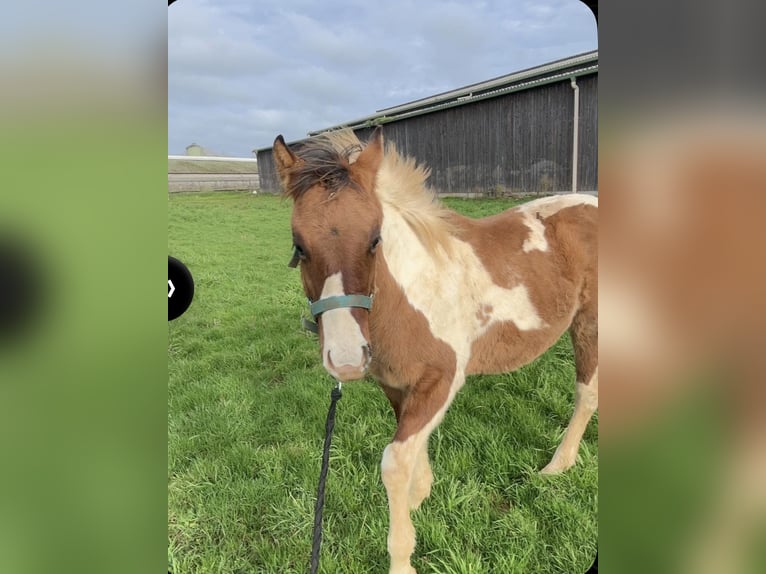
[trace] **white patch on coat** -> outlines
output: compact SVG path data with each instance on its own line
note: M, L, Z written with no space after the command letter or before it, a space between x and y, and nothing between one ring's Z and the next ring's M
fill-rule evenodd
M433 335L445 342L455 351L457 359L456 385L450 390L452 395L462 385L464 369L470 357L472 343L496 322L512 322L522 331L546 327L532 303L526 286L521 283L510 288L497 286L469 243L452 237L452 255L436 260L426 249L409 226L393 207L383 204L382 248L391 274L405 292L411 305L424 314Z
M534 250L547 251L548 245L545 235L545 227L542 221L533 212L523 211L523 221L530 231L529 235L525 240L522 247L524 252L528 252Z
M321 316L321 326L323 337L323 362L325 369L332 374L336 374L330 365L329 359L331 355L332 364L337 367L345 366L359 367L367 358L364 353L363 349L368 343L365 339L357 322L352 315L350 308L339 308L324 312ZM342 273L338 272L328 277L325 281L321 295L322 299L333 296L344 296Z
M531 201L519 206L519 211L528 211L540 214L541 217L546 218L556 213L562 209L582 204L598 207L598 197L589 194L571 193L545 197Z
M533 250L547 251L548 243L545 237L545 228L543 220L563 209L582 204L598 207L598 198L592 195L575 193L542 198L528 202L517 208L522 215L523 223L528 227L530 232L522 247L524 252L529 252Z

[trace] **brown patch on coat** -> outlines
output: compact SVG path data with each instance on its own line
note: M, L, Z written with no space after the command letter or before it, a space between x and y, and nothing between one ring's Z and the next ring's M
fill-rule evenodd
M598 332L597 309L595 304L589 303L576 314L570 329L570 335L572 339L575 359L576 381L589 385L598 366Z
M480 309L476 313L476 317L482 327L486 326L489 322L491 318L491 313L493 309L493 305L483 304Z

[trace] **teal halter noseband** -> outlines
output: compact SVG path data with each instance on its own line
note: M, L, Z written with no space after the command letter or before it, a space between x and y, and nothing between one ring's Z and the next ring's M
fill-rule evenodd
M342 295L329 297L313 302L309 301L309 310L313 318L315 319L325 312L335 309L356 307L371 310L373 300L373 296L355 295ZM313 333L318 334L318 326L316 322L303 317L301 323L304 329Z
M331 296L312 302L309 298L309 310L312 316L315 320L323 313L332 310L342 308L362 308L370 311L372 307L373 295L368 296L356 294L346 295ZM302 321L302 326L307 330L318 334L318 327L316 322L303 318ZM298 254L296 249L288 266L293 268L297 267L299 259Z
M342 295L340 296L333 296L318 300L318 301L311 303L309 309L312 317L316 318L325 312L333 309L355 307L370 310L372 306L372 296L356 295Z

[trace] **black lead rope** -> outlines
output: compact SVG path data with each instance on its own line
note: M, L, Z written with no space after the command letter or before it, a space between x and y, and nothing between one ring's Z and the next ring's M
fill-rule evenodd
M310 569L310 574L317 574L319 565L319 555L322 537L322 517L323 511L325 486L329 463L330 446L335 422L335 414L337 401L342 397L341 386L339 381L337 386L332 389L331 394L331 401L326 421L325 430L325 439L324 443L321 468L315 506L315 511Z

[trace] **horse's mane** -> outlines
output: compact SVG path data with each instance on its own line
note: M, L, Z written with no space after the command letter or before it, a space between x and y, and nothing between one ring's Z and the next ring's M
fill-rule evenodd
M294 145L293 150L301 160L289 168L289 188L285 190L286 195L295 200L318 183L323 186L328 193L334 193L344 187L359 187L350 177L349 166L362 150L361 142L354 137L355 141L341 136L338 131L338 137L321 135L301 144Z
M415 158L402 156L391 141L385 144L384 156L377 175L375 193L382 204L395 210L407 223L426 248L433 254L450 253L450 237L457 232L452 220L453 212L442 205L433 190L427 186L426 182L431 170L423 165L417 165ZM292 178L294 190L302 180L300 187L305 191L308 177L313 177L312 186L318 178L323 182L328 179L335 189L349 184L348 167L355 162L364 147L352 130L344 129L325 133L309 140L297 154L306 162L300 171L304 173L304 180Z

